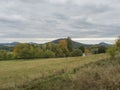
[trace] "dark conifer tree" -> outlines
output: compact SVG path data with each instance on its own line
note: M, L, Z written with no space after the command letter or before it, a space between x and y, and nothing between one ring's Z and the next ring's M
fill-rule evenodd
M65 40L67 40L67 47L69 51L73 51L73 45L72 41L70 37L69 37Z

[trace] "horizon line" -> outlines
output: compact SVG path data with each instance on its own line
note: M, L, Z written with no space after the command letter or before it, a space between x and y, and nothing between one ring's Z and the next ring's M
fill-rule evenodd
M60 38L6 38L2 39L2 42L0 42L0 43L4 42L4 43L17 42L31 42L40 43L44 43L52 41L58 39L64 39L64 37ZM118 37L104 37L102 38L99 37L95 38L71 38L72 40L82 43L90 44L88 43L92 44L93 43L93 44L97 43L102 42L112 43L113 44L117 38ZM92 40L93 42L91 42Z

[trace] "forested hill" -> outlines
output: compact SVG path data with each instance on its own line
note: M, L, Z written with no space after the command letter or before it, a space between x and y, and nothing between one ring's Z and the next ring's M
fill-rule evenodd
M86 44L77 42L72 40L72 43L74 48L78 48L79 46L83 46L87 47L92 46L90 44ZM57 39L50 42L53 43L57 44L62 40L66 39L67 38L59 38L61 39Z

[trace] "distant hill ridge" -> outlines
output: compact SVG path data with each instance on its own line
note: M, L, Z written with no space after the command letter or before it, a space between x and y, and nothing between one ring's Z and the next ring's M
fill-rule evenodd
M112 45L104 42L100 42L102 43L99 43L99 45L104 46L110 46Z
M73 43L74 48L76 48L80 46L87 46L85 47L90 46L91 46L91 45L80 43L72 40L72 45ZM57 39L50 42L53 43L58 44L61 40L65 40L67 38L60 38L62 39Z
M86 44L77 42L72 40L72 41L74 48L76 48L80 46L83 46L88 47L94 45L106 46L110 46L112 45L104 42L102 42L98 44ZM0 43L0 46L17 46L15 45L20 44L20 42L12 42L10 43ZM59 38L61 39L57 39L49 42L57 44L62 40L67 39L65 38ZM39 43L29 42L31 44L37 44Z
M15 46L21 42L13 42L11 43L0 43L0 46Z

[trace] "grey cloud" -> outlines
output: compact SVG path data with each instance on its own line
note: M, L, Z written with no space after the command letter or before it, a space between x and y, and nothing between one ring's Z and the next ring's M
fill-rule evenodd
M93 37L115 37L119 36L120 32L119 28L120 26L120 20L119 15L120 17L120 12L118 8L120 8L120 6L118 2L120 2L119 0L103 0L99 1L95 0L91 1L92 0L86 0L82 1L78 0L57 0L59 1L53 0L11 0L13 1L7 0L3 0L5 1L0 1L0 38L50 38L54 38L65 37L70 36L74 38ZM2 31L7 31L5 32Z

